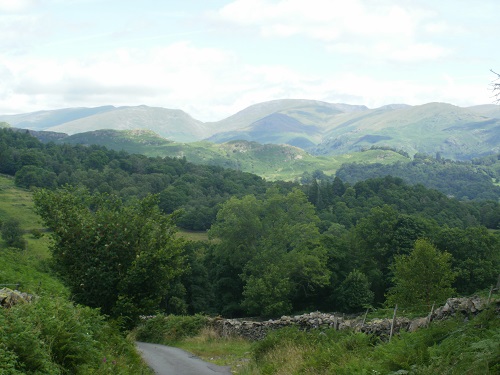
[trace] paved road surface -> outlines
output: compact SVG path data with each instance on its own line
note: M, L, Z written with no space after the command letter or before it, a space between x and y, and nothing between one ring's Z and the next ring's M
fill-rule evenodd
M177 348L156 344L137 342L136 345L143 358L150 367L159 375L223 375L231 374L229 367L223 367L213 364L205 362L192 354Z

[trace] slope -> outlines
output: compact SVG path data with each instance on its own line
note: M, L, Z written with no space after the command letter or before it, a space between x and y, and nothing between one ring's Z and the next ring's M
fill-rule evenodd
M198 140L206 136L206 130L203 123L194 119L184 112L179 110L142 106L135 107L121 107L108 112L100 113L90 117L78 119L56 126L50 127L45 130L72 134L95 130L106 129L124 130L145 129L152 130L161 135L179 141L193 141Z
M318 121L323 117L345 112L358 111L368 109L364 106L344 104L334 104L320 101L300 99L282 99L278 100L269 101L252 105L227 118L220 121L206 123L211 130L213 134L226 132L245 128L267 116L277 113L283 113L297 119L305 124L313 124L317 125ZM308 117L309 122L303 120Z
M53 110L40 111L22 114L10 115L0 115L0 121L5 121L15 127L33 130L45 130L51 127L66 123L67 122L92 116L97 114L115 110L116 108L112 106L100 106L102 107L90 108L69 108Z
M119 151L123 150L132 153L136 153L151 156L185 158L190 162L197 164L212 165L239 170L256 174L269 180L293 180L301 177L304 172L311 172L315 170L320 170L327 174L333 174L343 163L355 161L365 163L389 163L406 160L404 156L390 150L370 150L366 152L334 156L313 156L299 148L287 145L265 144L242 140L216 144L208 142L179 143L170 141L150 131L130 131L101 130L77 134L59 139L56 143L82 144L87 145L95 144Z
M431 103L407 108L391 109L382 108L366 111L362 113L344 114L335 117L329 124L330 130L325 132L323 142L311 152L318 154L326 154L335 155L364 149L373 145L390 147L403 150L410 154L421 153L434 154L438 152L446 158L462 160L493 153L499 152L500 121L480 115L470 110L443 103Z

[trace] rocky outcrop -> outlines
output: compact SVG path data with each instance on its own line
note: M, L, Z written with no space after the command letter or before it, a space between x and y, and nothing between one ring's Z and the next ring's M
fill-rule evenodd
M2 288L0 291L0 306L4 308L9 308L16 304L23 303L31 302L33 296L29 294L15 290L7 288Z
M383 339L389 337L393 319L375 319L365 322L363 316L346 318L341 314L332 314L317 312L294 316L283 316L278 320L258 321L235 319L212 318L210 321L213 328L222 336L240 336L252 340L259 340L265 337L269 331L291 326L295 326L303 330L324 329L332 329L341 330L348 329L378 336ZM393 334L402 330L413 331L425 327L433 320L440 320L459 314L468 316L476 314L485 308L485 302L475 295L469 298L451 298L442 306L436 309L429 316L413 319L398 317L394 320Z

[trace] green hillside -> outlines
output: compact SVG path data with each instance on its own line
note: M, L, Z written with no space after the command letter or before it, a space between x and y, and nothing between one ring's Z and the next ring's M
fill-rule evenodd
M492 118L500 118L500 107L499 105L491 104L486 104L482 105L479 105L466 108L481 115Z
M17 264L15 268L11 267L13 264L6 261L0 270L0 284L21 283L24 291L33 292L39 287L40 282L50 291L58 291L59 293L63 291L61 284L50 279L50 277L44 273L29 267L36 265L40 261L46 260L49 256L48 246L49 242L46 236L39 237L32 234L43 229L40 219L33 210L32 194L27 190L16 187L14 183L14 178L4 175L0 175L0 223L7 221L11 218L15 218L19 223L24 234L23 238L26 242L26 249L13 257L22 260L21 264ZM9 256L13 256L5 252L6 246L5 242L0 239L0 257Z
M275 113L283 113L290 116L294 116L297 120L301 121L308 117L309 121L313 119L316 125L316 120L326 118L339 113L365 110L368 107L344 104L334 104L320 101L296 99L284 99L265 102L252 105L225 119L215 122L206 123L212 130L212 134L229 131L242 129L247 127L259 120ZM303 122L307 125L307 120Z
M69 108L53 110L39 111L35 112L11 115L0 115L0 121L5 121L16 127L34 130L45 130L53 126L59 125L73 120L80 119L115 109L113 106L100 106L102 107L88 108Z
M235 141L219 144L208 142L178 143L169 141L149 131L128 131L102 130L73 135L59 140L58 143L83 144L88 145L95 144L105 146L110 149L152 156L185 158L192 163L225 167L256 174L269 180L293 180L299 178L305 172L320 170L329 175L333 175L342 164L348 162L371 163L390 163L407 160L403 155L390 150L369 150L365 152L349 153L333 157L329 156L313 156L299 148L287 145L263 144L247 141Z
M301 102L287 102L290 107L271 102L274 106L256 105L216 124L222 129L230 128L230 123L241 126L227 131L221 131L208 139L218 143L241 139L263 143L282 143L300 147L314 155L338 155L360 151L372 146L387 147L404 151L411 155L418 153L440 154L444 157L457 160L468 160L472 158L499 152L500 112L497 105L488 105L463 108L444 103L430 103L418 106L398 105L390 105L374 109L362 108L347 108L320 102L305 101Z
M375 145L392 147L396 149L401 149L412 155L418 152L432 154L439 152L446 158L462 160L498 152L499 148L500 121L480 115L470 110L442 103L431 103L426 105L390 110L378 109L361 113L344 114L337 117L329 124L330 130L324 134L324 141L315 149L310 152L322 154L340 154L357 150Z
M349 154L367 149L373 146L403 150L412 156L417 153L435 154L440 153L442 157L457 160L467 160L500 152L500 106L490 104L464 108L444 103L431 103L414 106L394 104L372 109L362 106L297 99L285 99L254 104L224 119L214 122L201 122L180 110L144 106L122 107L73 108L14 115L0 115L0 121L6 121L16 128L64 133L72 135L105 129L120 130L149 130L174 142L196 142L204 140L216 143L245 140L251 142L299 147L312 155L334 155Z
M201 122L194 119L184 112L179 110L141 106L136 107L120 107L113 110L97 114L91 117L78 119L59 125L51 127L46 130L71 134L102 129L128 130L141 129L147 129L152 130L163 136L175 139L179 141L188 141L199 140L206 136L205 125Z
M0 307L0 374L109 374L113 373L128 374L151 374L150 370L143 364L131 341L124 338L114 325L107 322L97 310L74 304L69 300L69 291L54 275L49 272L48 261L50 257L48 249L49 241L48 236L40 231L36 236L34 230L40 229L40 219L34 212L31 192L15 187L13 178L0 174L0 223L15 218L20 224L26 244L24 249L8 248L4 240L0 238L0 289L2 289L2 302L6 294L15 289L35 296L30 303L19 302L11 307Z

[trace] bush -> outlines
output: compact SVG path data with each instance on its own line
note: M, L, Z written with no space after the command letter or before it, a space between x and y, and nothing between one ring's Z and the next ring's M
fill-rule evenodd
M355 269L349 273L336 292L340 309L349 313L358 312L372 304L374 299L374 294L370 289L370 283L365 274L360 271Z
M118 331L107 323L97 310L86 307L76 306L61 297L45 298L41 297L32 303L17 305L9 309L0 309L0 374L85 374L102 374L106 373L137 374L146 370L134 348L133 343L125 340Z
M35 239L39 239L43 237L44 236L44 232L43 234L42 230L36 228L31 230L32 237Z
M168 316L159 315L155 317L147 320L138 326L134 333L137 340L145 342L167 344L171 344L184 338L196 336L207 324L207 318L201 315L187 316L168 315Z
M8 246L21 249L24 249L26 245L26 241L22 238L23 234L23 230L21 228L19 220L14 218L10 218L3 222L1 226L1 233L2 237Z

